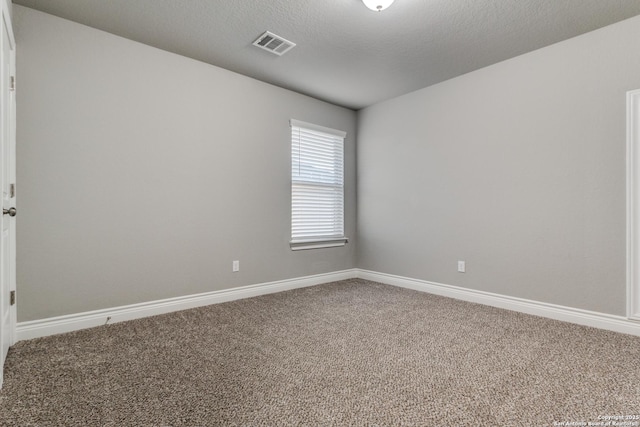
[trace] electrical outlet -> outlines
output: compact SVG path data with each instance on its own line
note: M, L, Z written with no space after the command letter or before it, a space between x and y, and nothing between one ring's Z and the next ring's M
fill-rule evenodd
M466 272L466 268L465 261L462 261L460 260L459 259L457 269L458 267L458 272L464 273Z
M240 267L239 266L239 260L234 260L232 264L232 271L235 272L239 272Z

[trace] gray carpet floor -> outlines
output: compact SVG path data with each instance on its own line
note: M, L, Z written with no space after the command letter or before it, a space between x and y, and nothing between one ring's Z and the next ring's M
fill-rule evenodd
M224 425L547 426L601 421L605 416L629 417L628 422L639 422L640 408L640 338L569 324L361 280L350 280L169 314L17 343L10 351L5 369L5 385L0 394L0 426L205 426Z

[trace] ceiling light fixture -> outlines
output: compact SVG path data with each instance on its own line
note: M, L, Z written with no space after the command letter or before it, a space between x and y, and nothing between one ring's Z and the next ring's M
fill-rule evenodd
M365 5L371 10L379 12L386 9L387 8L395 1L393 0L362 0Z

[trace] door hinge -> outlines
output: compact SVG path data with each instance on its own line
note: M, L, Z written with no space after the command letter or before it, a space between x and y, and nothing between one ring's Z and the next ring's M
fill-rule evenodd
M16 193L16 185L15 183L11 183L9 187L9 196L10 198L14 198Z
M11 306L15 305L16 301L16 291L14 290L12 291L10 291L10 304Z
M11 76L10 79L10 91L15 91L15 76Z

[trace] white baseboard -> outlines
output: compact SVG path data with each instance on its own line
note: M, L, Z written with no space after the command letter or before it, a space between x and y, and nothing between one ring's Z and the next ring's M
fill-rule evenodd
M114 323L198 307L332 282L346 279L359 278L457 299L573 323L623 333L640 336L640 323L623 317L507 296L389 274L358 269L342 271L271 282L235 288L118 307L18 323L16 329L17 341L58 334L103 325L108 321Z
M640 336L640 323L623 317L563 306L479 291L438 283L359 269L357 274L358 278L364 279L438 295L515 311L587 326L633 335Z
M16 337L18 341L58 334L103 325L107 323L114 323L162 314L219 303L317 285L357 277L357 269L342 271L271 282L229 289L179 297L99 310L18 323L16 327Z

